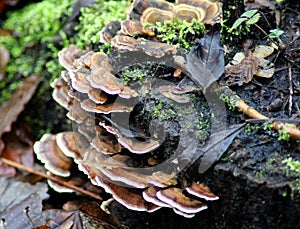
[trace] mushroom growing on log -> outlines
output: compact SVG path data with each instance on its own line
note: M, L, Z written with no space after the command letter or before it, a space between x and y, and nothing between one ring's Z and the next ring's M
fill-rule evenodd
M148 24L163 23L175 19L191 22L193 19L208 25L213 25L220 22L222 19L222 3L218 2L212 2L208 0L200 0L196 1L184 0L177 0L175 5L163 0L135 0L132 4L132 9L128 16L128 19L117 25L115 21L111 21L100 31L100 41L104 43L109 43L115 48L122 50L135 50L136 45L135 38L142 35L146 35L150 39L155 40L155 31L153 31L146 26Z
M173 168L168 171L164 171L163 166L153 169L150 164L140 161L143 157L147 158L160 152L159 148L162 143L159 139L148 138L144 130L126 128L120 123L115 122L114 115L119 114L133 113L134 106L129 101L143 99L141 91L125 85L116 73L120 67L113 62L120 59L111 59L103 53L81 51L73 45L59 53L61 64L67 68L67 72L63 72L60 78L56 79L52 85L54 89L53 96L55 100L69 111L68 115L74 122L73 132L63 132L56 135L45 135L40 141L36 143L34 148L37 155L47 166L55 174L66 176L70 165L70 158L73 158L78 167L89 176L93 184L101 186L119 202L130 209L141 211L153 211L163 206L173 208L176 213L189 217L206 208L205 204L198 199L213 200L218 198L207 187L194 183L185 186L185 189L180 189L182 185L176 171L177 167L176 156L172 156L168 160L168 166ZM158 43L156 47L151 43L137 41L139 51L145 56L160 60L159 56L173 56L180 55L175 46ZM189 103L189 99L185 101L186 93L197 92L198 88L194 86L177 87L159 86L156 93L165 98L178 104ZM62 162L67 162L67 166L55 166L59 164L56 159L62 158ZM90 95L92 91L98 91L99 98ZM80 71L80 77L73 76ZM150 85L147 91L154 90ZM75 89L73 81L78 82ZM42 156L45 152L50 156ZM49 160L54 157L54 162ZM173 57L173 65L176 65Z
M198 212L207 208L205 201L218 199L206 186L194 182L194 178L184 177L183 164L186 155L181 157L180 153L202 153L198 148L199 140L190 135L189 131L194 133L193 124L195 117L198 125L198 116L194 108L193 102L200 104L199 89L190 79L188 84L179 85L180 78L172 76L175 69L179 69L183 76L189 74L185 68L186 58L185 53L176 46L133 37L145 29L141 27L143 20L162 20L156 18L179 17L184 20L192 20L186 16L190 11L200 20L210 24L217 23L221 16L221 7L219 3L214 3L204 0L196 6L187 1L180 3L176 6L163 0L143 1L133 1L133 7L129 19L120 24L112 23L101 32L102 40L111 43L115 50L109 55L101 52L87 51L81 50L73 45L59 52L59 62L66 69L52 85L54 89L53 98L69 111L67 115L73 122L73 134L69 132L58 133L53 139L54 148L65 156L73 158L79 169L88 175L94 185L100 186L113 196L117 201L130 209L141 211L153 211L163 207L172 208L177 213L186 217L192 217ZM176 123L169 120L178 113L188 121L181 121L179 117ZM36 145L35 150L38 155L44 143L43 138ZM209 133L201 130L205 140ZM208 16L211 9L215 16ZM170 85L166 83L170 81L177 82ZM192 140L196 142L193 150ZM137 76L133 74L142 70ZM115 29L120 27L120 31L116 32ZM144 76L144 69L148 69Z

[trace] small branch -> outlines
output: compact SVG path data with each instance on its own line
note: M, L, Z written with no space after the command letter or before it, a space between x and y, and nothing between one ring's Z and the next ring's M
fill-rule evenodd
M226 97L230 98L227 101L229 106L233 106L236 107L245 114L251 118L256 119L264 119L270 121L272 121L272 125L273 129L277 131L280 130L285 130L289 134L291 138L298 140L300 140L300 131L297 127L296 125L279 122L274 121L268 117L262 114L253 108L248 105L233 91L228 87L226 86L220 86L216 91L217 94L222 98Z
M277 42L268 35L260 26L255 23L254 26L256 26L265 36L271 40L271 42L277 45L279 43Z
M282 129L287 131L291 138L298 140L300 140L300 131L296 126L292 124L288 124L280 122L277 122L273 121L272 123L273 129L277 131ZM238 100L236 105L238 109L240 109L243 113L252 118L256 119L260 119L271 120L268 117L260 113L253 108L247 105L242 99Z
M55 177L52 177L39 171L32 169L16 162L9 160L5 158L0 158L1 161L6 164L11 166L28 172L42 177L50 180L62 186L66 187L82 194L90 197L102 202L103 201L102 198L94 193L91 192L78 187L74 185L70 184Z

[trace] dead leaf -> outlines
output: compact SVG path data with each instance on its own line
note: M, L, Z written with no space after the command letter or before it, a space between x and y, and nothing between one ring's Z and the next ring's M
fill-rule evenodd
M245 10L246 11L248 11L252 9L269 8L269 9L274 10L276 9L275 4L275 0L274 2L267 0L244 0Z
M3 177L1 178L0 179L0 212L2 212L17 204L29 196L33 193L37 193L41 198L42 199L44 199L48 198L47 189L48 191L47 185L43 183L37 183L34 185L32 185L28 183L18 181L13 178L9 178Z
M201 162L198 171L199 173L203 173L209 169L212 165L214 162L218 161L221 157L226 151L231 144L234 139L238 135L245 125L246 124L241 124L237 125L231 126L227 129L219 132L213 133L211 134L209 139L205 144L201 150L205 152L202 158L201 157Z
M78 16L79 16L81 9L81 8L86 7L94 3L96 1L94 0L77 0L73 5L72 11L72 15L68 18L68 22L72 21L73 20Z
M18 115L22 112L26 103L30 100L34 93L38 85L39 81L39 76L37 75L33 75L23 80L21 84L12 95L10 99L2 104L0 107L0 137L1 137L3 133L8 132L11 130L11 126L13 122L17 119Z
M193 172L193 176L199 173L203 173L209 169L213 164L220 159L220 158L228 148L234 139L237 135L242 129L246 124L242 124L238 125L234 125L224 130L220 130L215 132L211 134L209 138L196 154L192 154L189 152L194 152L193 148L193 144L190 144L181 154L179 160L179 166L184 163L185 167L182 174L187 175ZM200 164L197 172L195 166L197 165ZM186 165L185 161L188 161L188 165Z
M74 228L87 229L91 228L106 229L123 229L128 228L123 225L112 215L105 213L100 207L98 203L92 202L94 203L87 203L82 206L79 210L73 211L67 211L56 209L52 209L44 211L40 218L39 222L44 221L45 226L50 229L58 228L69 229Z
M224 71L224 61L223 48L220 43L220 37L219 30L218 32L214 26L209 32L204 35L204 37L199 40L196 40L196 44L191 50L187 56L187 62L186 66L188 71L191 73L190 78L200 87L205 91L212 83L220 78Z
M232 60L229 64L225 66L225 74L224 78L226 81L226 85L237 85L241 86L245 83L249 83L253 78L254 75L258 77L268 78L272 77L275 71L275 68L273 63L265 59L264 58L270 55L274 52L274 48L270 46L260 45L255 47L255 49L253 52L245 47L245 51L236 53Z
M16 171L15 168L12 167L6 164L4 164L0 159L0 177L12 177L16 175Z
M19 124L14 124L11 132L4 134L2 138L5 144L5 147L2 153L0 153L1 157L17 162L31 168L33 167L34 158L33 153L33 138L31 137L31 133L29 127L24 124L17 123ZM4 175L3 174L2 175L0 171L0 176Z
M49 197L47 193L48 188L46 184L42 183L36 183L35 185L31 185L28 183L21 182L11 178L0 178L0 220L0 228L8 229L13 228L17 228L32 229L35 225L35 218L38 218L42 211L42 200L43 200Z
M18 228L31 229L35 226L34 219L35 218L41 214L42 210L42 200L38 194L34 193L32 194L9 209L3 212L0 212L0 217L1 219L0 224L0 228L7 229L14 228Z
M10 57L9 53L1 44L0 47L0 81L2 80L4 76L6 71L6 67L9 61L9 57Z

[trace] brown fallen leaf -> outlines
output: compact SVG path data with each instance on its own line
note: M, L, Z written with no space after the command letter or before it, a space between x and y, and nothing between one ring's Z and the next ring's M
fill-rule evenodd
M34 158L33 153L33 139L32 139L29 127L24 124L23 125L19 123L17 124L19 125L13 125L12 131L8 133L5 133L2 138L5 144L5 147L2 153L0 152L1 157L3 157L22 164L28 167L33 167ZM0 171L0 176L3 175Z
M36 183L35 185L31 185L28 183L17 181L16 179L3 177L4 178L0 178L0 220L0 228L18 228L31 229L35 226L34 222L34 218L38 218L42 211L42 200L46 199L50 196L46 193L48 189L46 183Z
M3 177L1 176L6 177L12 177L16 175L16 170L12 167L6 164L1 161L0 162L0 176Z
M205 91L211 84L220 78L224 71L224 61L223 48L220 43L220 35L217 28L213 27L209 32L204 35L204 37L199 40L196 40L196 44L191 50L187 56L187 62L186 67L190 74L190 78L201 88Z
M5 74L7 63L8 65L10 54L9 56L9 52L1 45L0 46L0 80L2 80Z
M245 10L246 11L248 11L252 9L269 8L269 9L274 10L276 9L275 5L275 1L273 2L274 1L264 0L244 0Z
M34 185L32 185L28 183L19 181L14 178L9 178L4 177L0 178L0 215L4 212L3 211L8 209L17 204L29 196L33 193L37 193L40 197L43 200L48 198L48 193L47 195L48 188L46 184L44 183L39 183L39 182Z
M0 16L1 14L4 10L6 6L7 5L11 6L15 6L19 1L20 0L0 0Z
M240 52L235 55L232 60L229 64L225 66L225 75L224 77L226 85L237 85L241 86L245 83L249 83L253 78L253 76L268 78L272 77L275 71L274 64L264 58L272 54L274 50L271 46L267 46L261 45L255 47L254 51L252 51L253 47L251 41L247 41L244 45L244 53Z
M39 76L37 75L33 75L23 80L21 84L12 95L9 100L3 103L0 107L0 137L1 137L3 133L8 132L11 130L11 126L13 122L15 122L20 113L22 112L26 103L30 100L34 93L38 85L39 81Z
M39 222L44 221L43 226L50 229L55 228L62 228L66 229L77 228L82 228L89 229L87 228L110 229L124 229L128 227L121 225L117 218L112 215L105 213L100 207L98 203L93 202L91 203L86 203L79 208L81 209L74 211L67 211L56 209L52 209L44 211L40 218Z

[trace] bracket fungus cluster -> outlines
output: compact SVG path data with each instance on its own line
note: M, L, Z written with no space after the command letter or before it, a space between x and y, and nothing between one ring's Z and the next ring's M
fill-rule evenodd
M213 25L220 22L222 18L222 4L219 2L212 2L208 0L176 0L175 5L164 0L134 0L131 11L128 16L128 19L120 23L113 21L108 23L104 29L100 33L100 41L103 43L110 43L113 47L121 49L124 47L117 41L121 39L125 41L129 40L133 41L128 37L135 37L139 35L148 36L148 39L155 36L155 31L147 27L147 24L163 23L168 20L178 19L190 22L194 19L208 25Z
M152 212L162 207L172 208L176 213L188 217L192 217L198 212L207 208L205 201L217 200L218 196L212 193L208 187L196 181L192 177L187 183L178 170L178 156L175 152L165 153L161 148L163 143L169 139L170 145L175 144L177 135L169 136L161 140L159 136L165 131L147 129L138 123L147 120L146 115L139 112L158 102L147 98L145 94L157 93L159 98L165 98L177 104L187 104L191 102L188 93L199 93L199 88L194 83L180 86L156 85L149 79L145 79L139 88L134 84L126 85L120 77L120 73L128 66L132 67L137 62L156 60L155 68L150 68L149 72L156 72L156 77L164 78L164 70L158 70L160 65L164 64L168 65L168 73L171 65L185 73L185 58L177 46L120 35L114 35L109 32L119 30L117 23L111 22L102 32L102 40L110 42L115 49L108 57L106 53L82 50L73 45L59 52L59 62L66 70L52 83L54 100L68 110L67 117L73 121L73 131L59 133L55 135L46 135L34 145L35 152L41 160L52 173L68 177L71 157L77 165L79 169L89 176L93 184L100 186L113 196L115 200L132 210ZM136 30L143 31L142 20L149 20L154 16L166 19L166 15L181 17L185 14L190 15L198 15L204 22L212 24L217 22L217 18L221 17L221 8L219 3L213 3L206 0L198 1L177 1L177 6L161 0L145 1L133 1L133 6L130 18L122 23L122 31L131 29L136 26ZM190 139L188 135L184 137L183 146L188 147ZM185 109L186 117L195 117L194 113L187 114ZM171 75L172 80L181 80ZM209 16L210 10L214 16ZM132 31L126 33L136 34Z

